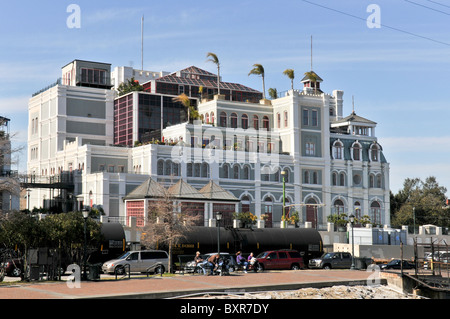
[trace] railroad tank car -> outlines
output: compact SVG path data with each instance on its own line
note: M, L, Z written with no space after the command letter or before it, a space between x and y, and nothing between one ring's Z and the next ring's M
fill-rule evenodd
M298 250L303 257L306 264L310 258L320 257L323 253L323 242L320 234L316 229L310 228L267 228L261 229L239 228L228 228L220 227L220 235L217 227L205 227L200 226L192 228L180 242L173 248L173 255L193 255L197 251L204 253L217 252L218 246L218 236L220 236L220 251L232 253L239 251L246 253L252 252L256 255L261 252L269 250L288 249Z
M125 232L123 226L119 223L102 223L101 228L101 232L103 236L102 242L99 248L95 251L91 253L89 257L88 262L93 264L98 263L102 263L109 260L113 259L121 255L126 249L126 239Z

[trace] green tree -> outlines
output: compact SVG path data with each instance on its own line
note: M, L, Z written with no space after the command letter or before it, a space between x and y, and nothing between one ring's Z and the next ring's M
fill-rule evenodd
M291 80L291 88L293 91L294 87L294 84L295 74L293 69L287 69L282 73L285 75Z
M220 96L220 63L218 58L217 55L211 52L208 52L207 54L207 58L210 58L206 61L213 62L217 67L217 73L218 71L217 77L218 93Z
M399 226L406 225L412 228L415 225L431 224L442 227L446 227L450 226L450 209L445 206L446 194L447 189L439 184L434 176L430 176L423 181L418 178L408 178L404 181L403 188L396 194L391 196L391 219L392 225Z
M268 92L271 99L277 99L278 97L278 93L276 88L269 88Z
M118 92L119 96L121 96L134 91L144 91L143 86L141 86L137 80L136 81L134 77L125 82L121 83L118 88Z
M318 75L313 71L308 71L310 72L305 72L305 76L314 83L314 89L315 95L317 92L317 87Z
M254 63L253 68L249 73L249 76L253 74L254 75L258 75L262 77L263 91L263 99L266 99L265 90L265 72L264 67L260 64L255 64Z
M176 199L172 196L168 190L161 190L160 199L150 202L148 218L144 227L142 227L142 232L141 243L145 246L150 248L159 249L163 248L167 249L169 257L169 273L172 272L173 247L186 237L186 233L197 223L202 219L201 215L195 215L190 213L189 210L183 210L179 213L175 213L181 205L176 203Z
M186 109L188 114L188 122L191 123L192 123L193 120L201 118L200 117L200 116L197 109L193 106L192 107L191 102L188 96L184 93L180 95L174 98L173 97L173 101L181 103Z

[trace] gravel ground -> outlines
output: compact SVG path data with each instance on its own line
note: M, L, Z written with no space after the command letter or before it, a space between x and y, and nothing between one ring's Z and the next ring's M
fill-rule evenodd
M419 297L411 295L406 295L387 286L335 286L327 288L306 288L293 291L275 291L260 293L247 293L243 295L213 296L206 296L203 298L214 299L225 299L229 298L250 299L418 299Z

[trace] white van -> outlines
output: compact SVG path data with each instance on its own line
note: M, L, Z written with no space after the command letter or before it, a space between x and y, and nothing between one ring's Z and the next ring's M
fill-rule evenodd
M130 251L115 259L105 262L102 266L102 273L123 275L126 272L134 273L132 272L151 273L164 273L168 267L168 262L169 258L167 252L160 250L145 250L143 251Z

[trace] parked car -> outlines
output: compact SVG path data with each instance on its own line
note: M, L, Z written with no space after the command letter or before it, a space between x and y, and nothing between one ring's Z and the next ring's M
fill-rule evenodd
M296 270L304 268L304 264L303 259L298 251L294 250L274 250L270 251L266 251L259 254L256 258L258 262L258 271L276 269L291 269Z
M350 253L344 252L328 252L330 253L325 253L322 257L310 260L308 264L309 268L332 269L350 269L352 262L352 257Z
M381 265L380 267L382 270L387 269L401 269L401 260L399 259L394 259L392 260L386 264ZM415 264L406 260L403 260L403 269L413 269L415 268Z
M20 277L23 273L23 263L22 259L18 258L13 258L15 259L10 259L4 262L3 262L1 266L4 267L5 273L6 276L15 277Z
M140 272L144 273L148 272L155 273L164 273L168 267L169 258L167 252L160 250L146 250L142 251L130 251L115 259L103 263L102 268L103 273L114 274L116 273L120 275L124 274L126 272Z

